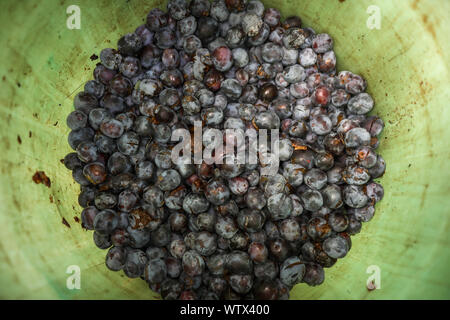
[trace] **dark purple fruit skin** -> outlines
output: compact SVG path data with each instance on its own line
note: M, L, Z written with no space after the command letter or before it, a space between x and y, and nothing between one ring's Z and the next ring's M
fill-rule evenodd
M95 217L98 213L99 212L96 208L92 206L84 209L81 214L82 227L88 230L94 230L94 221Z
M126 260L126 251L124 248L120 247L113 247L109 249L109 250L106 257L106 265L110 270L115 271L119 271L124 267Z
M304 282L310 286L316 286L322 284L324 280L324 273L323 268L319 264L313 263L307 263L306 266L306 271L304 276L303 277L302 281Z
M277 261L282 261L286 259L289 255L290 250L288 246L286 241L284 239L278 238L279 239L270 240L268 244L268 247L270 255Z
M289 298L289 290L300 281L313 287L324 283L325 270L350 253L352 238L375 216L376 204L384 197L384 189L377 181L386 171L386 163L377 150L385 124L380 117L371 114L375 101L366 91L368 84L362 76L339 68L331 36L303 26L301 17L292 16L282 19L278 9L264 7L261 1L237 0L168 0L165 11L154 7L135 31L119 37L116 48L105 48L99 52L100 62L94 67L93 76L74 97L73 108L65 121L69 130L68 142L73 151L61 161L80 186L81 227L93 231L93 242L99 249L106 250L105 265L112 271L123 271L127 277L144 279L151 290L168 300L254 300L284 300ZM219 163L203 160L198 163L179 163L172 159L172 151L179 142L170 140L176 129L186 129L192 133L196 124L201 123L203 135L215 132L218 139L231 147L211 154ZM236 141L227 129L254 130L258 133L263 129L278 130L279 164L278 171L266 176L263 162L241 164L231 158L233 154L261 144L257 137ZM203 140L199 142L202 151L214 141Z
M260 88L259 93L259 97L263 100L269 102L273 100L277 97L278 93L278 91L275 85L268 83L267 83Z
M256 263L262 263L266 261L268 257L268 250L266 246L263 243L259 242L252 242L249 247L248 249L248 253L251 259Z

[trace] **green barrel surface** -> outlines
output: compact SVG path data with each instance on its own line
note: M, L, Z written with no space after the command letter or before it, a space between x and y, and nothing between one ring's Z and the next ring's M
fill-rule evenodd
M363 226L362 232L352 239L353 245L349 254L326 272L325 284L314 288L300 283L291 291L291 299L450 299L450 176L449 165L450 155L449 58L450 2L445 0L421 1L289 0L281 1L263 1L265 5L279 8L284 16L299 14L306 25L320 32L327 32L334 38L339 70L350 70L364 76L368 82L368 92L375 98L376 106L372 113L380 115L386 124L379 150L388 164L386 174L380 181L385 189L385 198L377 205L374 219ZM143 22L148 11L156 6L164 9L165 1L52 0L30 1L3 0L0 14L0 299L159 299L143 281L127 279L121 272L108 271L104 264L105 253L94 246L91 232L84 231L76 220L81 210L77 202L79 187L60 161L68 151L66 117L73 107L73 97L92 76L96 61L89 60L92 54L98 54L102 48L114 46L121 35L132 31ZM66 9L74 3L81 9L81 29L68 30ZM80 266L81 274L81 288L72 290L67 288L67 268L72 265ZM379 268L381 289L370 291L366 288L366 282L372 271ZM50 187L31 181L36 171L44 171L51 181ZM367 27L372 25L378 11L381 18L380 29Z

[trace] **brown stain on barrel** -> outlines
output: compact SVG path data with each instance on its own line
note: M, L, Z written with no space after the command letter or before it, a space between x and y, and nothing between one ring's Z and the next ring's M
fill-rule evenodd
M15 198L17 197L13 195L12 199L13 201L14 206L19 210L17 211L21 211L21 205L17 198Z
M431 35L436 46L437 53L442 57L443 57L443 52L440 41L438 39L437 34L436 36L435 25L440 21L436 20L436 22L430 22L427 15L423 14L422 16L422 20L426 29Z
M437 53L441 56L443 57L443 51L439 42L436 34L435 27L439 22L439 20L434 20L436 21L431 22L428 15L423 13L422 15L421 13L421 19L426 31L430 34L436 46ZM422 11L418 9L418 6L419 0L415 0L411 5L411 8L415 11L421 12L419 11Z
M433 148L433 136L431 130L431 118L430 113L428 109L428 97L433 95L431 94L432 88L433 87L426 82L420 80L419 87L420 92L419 97L422 102L424 116L426 123L425 132L427 139L429 142L429 151L430 157L434 157Z
M62 225L63 223L66 227L71 228L70 224L69 224L65 218L63 216L62 221Z
M51 186L51 181L44 171L36 171L34 175L32 177L32 181L37 184L43 184L47 187L50 188Z
M422 15L422 20L425 26L427 31L430 33L433 38L434 41L437 42L437 39L435 30L433 24L429 23L428 20L428 16L425 14Z
M422 193L421 198L420 208L423 209L425 202L427 192L429 185L430 184L425 184L424 187L424 189Z

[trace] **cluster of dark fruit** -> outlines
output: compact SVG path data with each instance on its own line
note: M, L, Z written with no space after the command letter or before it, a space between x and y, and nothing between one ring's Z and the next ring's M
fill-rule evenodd
M66 119L71 130L68 143L76 151L67 155L63 161L81 187L79 203L84 209L81 215L84 228L92 230L95 244L102 249L108 249L105 266L114 271L123 270L128 277L145 279L151 288L165 299L288 299L290 288L301 282L314 286L324 282L324 270L346 255L351 246L350 236L360 232L362 222L368 222L374 215L374 204L383 198L383 188L372 180L383 175L386 166L383 158L375 153L384 124L380 118L366 115L375 106L363 78L348 71L336 72L336 60L331 36L303 27L300 17L290 17L281 22L279 10L264 7L260 1L235 0L191 0L170 0L166 12L155 8L148 14L146 23L118 40L118 49L103 49L100 54L101 63L95 68L94 77L74 99L75 110ZM201 121L204 129L279 129L280 168L276 175L260 176L260 164L185 165L171 162L171 133L178 128L192 129L195 121Z

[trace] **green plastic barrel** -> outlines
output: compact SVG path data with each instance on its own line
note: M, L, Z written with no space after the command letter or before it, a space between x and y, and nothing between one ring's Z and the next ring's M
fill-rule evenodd
M450 240L449 236L450 192L449 150L450 132L449 58L450 2L446 0L357 1L353 0L269 0L264 5L279 8L284 16L299 14L306 24L321 32L328 32L334 37L339 70L350 70L367 78L369 92L377 102L373 113L380 115L386 122L379 150L387 162L387 172L380 181L385 189L385 198L377 205L374 219L363 226L362 232L353 238L353 246L349 254L326 272L325 284L315 287L299 284L291 291L291 299L450 299ZM122 272L108 271L104 264L105 253L94 246L91 232L84 231L76 220L81 210L77 202L79 187L60 161L68 151L66 117L73 107L73 97L92 76L96 61L90 61L91 55L106 47L115 46L119 37L142 24L148 11L156 6L163 8L166 1L53 0L27 1L3 0L0 14L0 299L159 299L143 281L127 279ZM81 12L81 29L67 29L67 7L77 4ZM68 266L78 266L80 272L80 289L66 284L74 269ZM36 171L44 171L51 181L50 187L31 181ZM378 289L369 291L365 285L370 276L379 278Z

